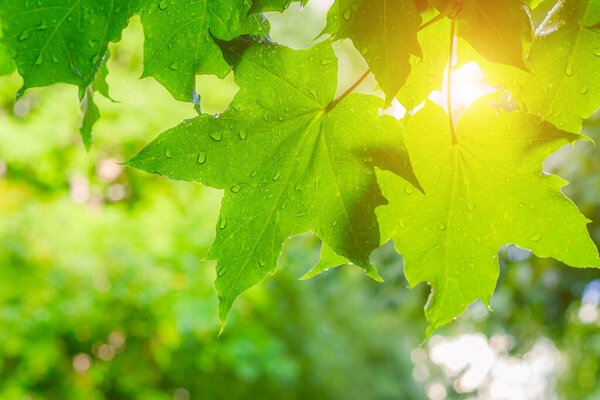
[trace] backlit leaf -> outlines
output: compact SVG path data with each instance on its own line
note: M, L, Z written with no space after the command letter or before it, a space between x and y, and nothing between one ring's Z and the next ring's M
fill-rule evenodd
M390 170L417 185L403 143L401 126L394 118L377 114L384 101L374 96L352 94L335 104L337 60L328 41L303 51L296 51L268 42L245 38L224 46L228 60L233 64L235 79L240 89L229 109L219 116L203 115L164 133L129 162L130 166L176 179L196 181L225 190L217 232L209 257L217 259L217 292L220 300L219 315L223 325L236 297L274 271L283 243L288 237L311 230L339 254L371 272L369 254L379 246L379 226L373 210L386 202L378 187L374 167Z
M223 40L232 40L242 34L268 34L268 23L261 15L249 15L250 0L163 0L149 2L142 12L142 20L145 35L144 50L144 76L151 76L165 86L176 100L198 102L199 100L195 91L195 78L197 74L212 74L222 78L228 74L230 69L213 37Z
M452 144L447 114L440 106L429 103L409 120L405 139L413 161L415 172L424 189L425 195L387 173L381 173L383 192L391 205L379 209L378 214L384 238L391 235L399 253L404 256L406 276L411 286L428 281L432 287L432 293L425 312L430 323L429 333L458 316L478 298L488 305L499 274L497 252L501 246L512 243L533 251L538 257L552 257L574 267L600 267L598 252L586 229L587 220L560 191L565 182L557 176L543 174L542 163L547 156L562 146L577 140L580 136L561 131L532 115L521 112L498 112L488 105L490 98L486 97L477 101L461 118L456 128L457 144Z

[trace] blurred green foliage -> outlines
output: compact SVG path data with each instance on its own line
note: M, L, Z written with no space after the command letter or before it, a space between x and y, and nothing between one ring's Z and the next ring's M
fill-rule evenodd
M421 345L426 324L422 309L429 292L425 285L408 291L400 258L388 243L374 255L386 283L371 282L358 268L338 269L307 281L297 281L318 259L319 243L309 234L288 241L277 273L238 300L225 332L219 337L213 263L200 261L213 239L221 192L196 185L170 181L119 166L162 131L195 114L192 105L173 101L168 92L152 79L141 79L141 27L135 19L118 45L112 47L109 82L115 103L102 99L98 102L103 116L97 126L94 147L89 155L83 150L78 133L79 115L74 88L63 85L33 90L16 102L14 96L23 81L15 74L0 79L0 399L425 399L432 380L443 382L449 399L468 398L452 388L452 380L433 364L428 378L417 377L410 353ZM510 354L520 357L542 336L551 339L566 359L558 381L557 394L564 399L595 399L600 397L600 322L581 319L582 295L591 282L600 277L597 271L570 269L551 260L532 257L508 246L501 251L501 278L489 312L476 304L459 320L439 331L440 336L454 336L469 332L482 332L488 337L501 333L513 338ZM600 222L600 161L597 148L582 142L574 148L563 149L546 163L548 169L574 182L564 190L590 219ZM301 48L323 28L325 15L308 4L301 19L293 8L272 24L278 41ZM213 77L198 77L204 112L222 112L237 90L230 76L222 82ZM342 61L340 88L347 87L365 66L346 43L335 48ZM591 119L583 132L600 141L600 120ZM595 222L590 228L595 242L600 243L600 226Z

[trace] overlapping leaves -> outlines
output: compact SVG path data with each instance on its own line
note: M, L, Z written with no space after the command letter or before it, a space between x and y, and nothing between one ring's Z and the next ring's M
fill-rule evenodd
M236 83L241 87L229 109L219 116L203 115L163 134L129 162L130 166L176 179L196 181L225 190L215 242L208 256L218 261L217 292L220 300L219 315L223 325L235 298L274 270L285 239L310 229L338 253L376 276L369 260L370 253L380 245L379 228L374 209L386 203L377 184L374 166L388 170L417 185L403 143L401 127L392 117L377 115L382 102L378 97L353 94L338 102L333 100L336 90L337 60L328 41L304 51L296 51L262 40L244 38L226 46L226 54L234 69Z
M84 116L81 131L87 148L91 143L91 130L100 113L94 102L95 91L108 97L106 61L109 43L117 41L129 18L139 12L144 28L144 76L154 76L176 99L200 103L195 88L195 74L226 75L233 69L240 90L229 109L220 116L202 115L162 134L130 162L131 166L177 179L196 181L225 190L216 239L209 255L217 260L220 321L224 323L235 298L274 270L283 242L290 236L312 229L324 242L322 260L306 278L348 261L362 267L373 279L381 279L368 259L371 252L391 236L406 262L406 274L412 286L426 280L434 289L426 310L432 329L447 323L478 298L488 303L498 275L497 250L509 242L533 250L538 256L553 257L575 267L599 266L597 250L586 230L587 221L559 191L564 181L540 172L543 159L559 147L580 138L581 122L600 106L600 3L593 0L558 1L534 32L527 6L536 7L540 1L452 0L335 0L323 32L337 39L349 38L367 62L385 95L385 102L375 96L345 94L336 100L337 62L328 41L303 51L295 51L268 41L268 23L262 11L285 11L293 0L116 0L111 2L86 0L3 0L0 5L3 36L0 46L0 74L10 73L15 64L27 88L62 82L78 85ZM496 111L489 106L490 97L479 101L459 121L453 141L446 111L430 103L407 120L407 145L414 162L417 182L403 143L404 127L392 118L379 116L379 109L396 97L408 110L415 109L433 90L440 89L452 42L450 21L454 19L460 47L459 62L477 61L490 81L508 88L523 111Z

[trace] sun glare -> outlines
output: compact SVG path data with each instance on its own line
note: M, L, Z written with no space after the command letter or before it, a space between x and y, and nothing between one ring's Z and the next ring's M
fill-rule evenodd
M455 115L459 115L465 112L476 99L489 93L496 91L497 89L487 83L481 70L476 62L469 62L452 72L452 107ZM448 69L446 68L444 80L441 91L435 91L430 94L429 99L442 106L447 110L447 83Z

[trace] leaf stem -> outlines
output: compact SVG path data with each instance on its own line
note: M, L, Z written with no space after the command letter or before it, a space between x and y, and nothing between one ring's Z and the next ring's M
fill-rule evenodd
M453 118L452 103L452 64L454 52L455 21L453 18L451 21L450 37L449 56L448 66L447 87L447 109L449 120L449 124L452 140L453 145L457 144L457 140Z
M342 94L339 96L326 107L326 111L328 112L330 111L338 105L341 101L358 87L367 77L370 74L371 70L367 69L363 75L347 90Z
M438 15L424 23L418 28L417 32L418 32L430 26L431 25L447 16L448 12L442 12L438 14Z
M325 111L328 112L337 106L342 100L356 89L367 77L371 73L371 69L367 69L361 77L347 90L333 101L327 105ZM431 25L447 16L448 12L442 12L435 17L424 23L418 28L417 32L423 30Z

